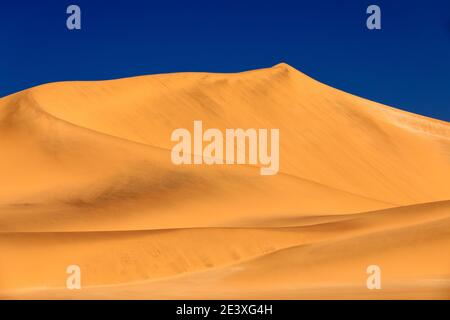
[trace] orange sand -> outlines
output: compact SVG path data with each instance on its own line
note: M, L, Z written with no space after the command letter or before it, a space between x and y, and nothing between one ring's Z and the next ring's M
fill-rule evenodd
M233 74L184 73L146 76L111 81L54 83L40 86L0 99L0 298L89 299L145 299L258 298L281 299L427 298L450 299L450 127L448 123L401 111L336 90L314 80L284 63L271 68ZM280 172L273 176L260 176L258 167L246 165L198 166L175 166L170 161L171 133L176 128L192 128L193 120L201 120L207 128L280 128ZM82 271L82 290L66 290L66 266L78 264ZM382 290L368 290L366 268L372 264L379 265L382 271Z

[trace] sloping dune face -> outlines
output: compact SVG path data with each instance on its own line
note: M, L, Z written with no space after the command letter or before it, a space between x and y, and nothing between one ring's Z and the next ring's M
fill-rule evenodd
M147 76L100 82L66 82L43 85L0 99L0 298L108 298L272 298L450 298L450 127L448 123L408 113L372 102L326 86L285 64L270 68L234 74L184 73ZM276 175L263 176L257 165L176 165L171 162L172 132L180 127L193 131L195 120L201 120L205 129L254 128L279 129L280 168ZM76 264L81 270L81 290L66 289L67 268ZM381 289L368 290L366 268L375 264L381 271Z

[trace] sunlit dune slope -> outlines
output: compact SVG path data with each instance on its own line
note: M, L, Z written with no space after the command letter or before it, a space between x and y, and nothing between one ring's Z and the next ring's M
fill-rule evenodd
M258 168L245 165L235 167L227 166L178 167L172 164L169 150L132 142L113 137L58 120L40 110L34 104L26 105L20 103L16 106L11 107L0 125L2 138L0 145L4 155L0 160L0 168L3 184L0 190L0 231L66 231L133 230L183 227L269 225L272 219L288 219L304 215L314 215L347 213L363 211L390 206L389 203L370 199L295 176L281 173L275 176L260 176ZM320 197L327 201L317 201Z
M280 64L271 68L233 74L185 73L155 75L107 81L53 83L32 88L0 99L0 298L306 298L310 297L339 298L372 297L376 298L423 297L448 298L450 275L450 206L450 127L448 123L412 114L360 98L319 83L286 64ZM258 167L253 165L174 165L171 161L171 132L179 127L192 130L193 120L202 120L204 128L276 128L280 130L280 173L262 177ZM366 266L379 263L383 270L383 291L371 293L365 288ZM80 292L65 289L67 265L78 264L83 272L83 288Z

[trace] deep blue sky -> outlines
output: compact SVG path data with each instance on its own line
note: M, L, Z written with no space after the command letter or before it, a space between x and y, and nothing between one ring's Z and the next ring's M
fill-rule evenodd
M405 1L401 0L378 1L322 0L301 1L269 0L248 1L242 0L143 1L49 0L32 1L17 0L0 2L0 97L38 84L64 80L91 80L116 78L147 74L180 71L234 72L271 66L283 61L324 83L367 98L413 112L450 121L450 0ZM69 31L66 27L66 7L71 4L80 5L82 12L82 31ZM380 5L382 12L382 31L369 31L366 27L366 7L371 4Z

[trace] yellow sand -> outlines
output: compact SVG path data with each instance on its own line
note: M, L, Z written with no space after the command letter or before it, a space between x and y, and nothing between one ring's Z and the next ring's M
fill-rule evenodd
M303 299L308 298L450 298L450 127L448 123L405 112L372 102L329 87L314 80L285 64L270 68L235 74L184 73L156 75L108 81L51 83L23 91L0 100L0 298L88 299L235 298ZM204 128L280 128L280 172L273 176L260 176L258 166L241 165L205 166L174 166L170 158L172 130L179 128L192 129L193 120L202 120ZM82 269L82 290L66 290L66 268L74 263ZM368 290L366 268L374 263L382 269L382 290Z

